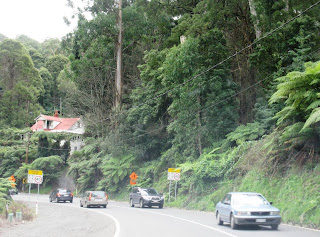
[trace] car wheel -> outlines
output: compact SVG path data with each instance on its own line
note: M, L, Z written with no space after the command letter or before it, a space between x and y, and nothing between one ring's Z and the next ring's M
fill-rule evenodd
M80 207L83 207L83 205L81 201L80 202Z
M144 206L143 199L140 199L139 205L140 203L140 208L143 208Z
M73 203L73 199L72 200L71 198L70 203Z
M49 202L52 202L52 200L53 199L49 198Z
M160 204L159 207L161 210L163 208L163 204Z
M134 207L133 201L134 200L130 199L130 206L133 207Z
M108 205L103 205L103 208L106 208L107 206Z
M230 225L232 229L237 229L238 226L235 222L235 220L233 214L231 214L230 219Z
M216 217L216 221L218 225L223 225L223 221L222 221L218 212L217 211Z
M274 230L277 230L279 226L278 224L274 224L272 226L271 224L271 228Z

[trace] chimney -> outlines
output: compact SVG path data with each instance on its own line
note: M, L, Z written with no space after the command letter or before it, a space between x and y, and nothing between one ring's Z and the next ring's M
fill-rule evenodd
M59 117L58 112L58 110L55 110L54 118L55 117Z

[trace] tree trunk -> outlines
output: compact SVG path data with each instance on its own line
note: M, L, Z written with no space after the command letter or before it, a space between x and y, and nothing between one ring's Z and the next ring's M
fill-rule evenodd
M253 23L255 31L256 39L259 39L260 38L262 33L260 28L259 25L259 20L257 14L256 8L254 2L254 0L248 0L250 9L250 12L253 17Z
M284 0L285 4L285 11L288 12L289 10L289 0Z
M122 88L123 84L122 73L122 44L123 40L122 29L122 0L119 0L119 4L118 21L118 26L119 34L118 32L117 51L117 65L115 83L116 92L115 99L115 108L118 109L121 107Z
M201 132L202 128L201 130L201 112L198 112L197 115L198 126L199 130L198 135L198 148L200 156L202 155L202 143L201 134L202 136ZM201 108L200 104L201 106L200 96L198 96L197 101L198 99L199 108Z

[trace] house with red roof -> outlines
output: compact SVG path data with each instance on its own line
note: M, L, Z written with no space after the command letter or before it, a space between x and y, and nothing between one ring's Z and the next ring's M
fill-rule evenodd
M70 142L71 151L71 155L73 151L79 150L85 145L83 139L81 135L83 134L85 130L83 122L80 118L61 118L58 116L58 112L56 111L54 116L50 116L41 114L36 118L36 122L31 128L32 132L43 131L52 132L65 133L69 133L74 134Z

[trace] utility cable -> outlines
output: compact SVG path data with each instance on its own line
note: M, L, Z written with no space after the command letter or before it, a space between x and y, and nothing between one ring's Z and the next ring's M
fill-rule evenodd
M149 103L149 102L154 100L165 95L182 86L190 82L196 78L208 72L222 64L226 62L232 58L250 48L262 40L268 37L274 33L275 32L282 28L296 19L300 17L308 11L316 6L320 3L320 1L319 1L314 4L310 6L296 16L292 18L286 22L272 30L267 33L260 38L256 40L252 43L248 45L240 50L229 56L225 59L203 71L192 77L186 81L162 93L150 99L145 102L138 105L136 106L139 107Z
M216 68L241 53L255 45L259 42L268 37L293 21L298 18L305 14L305 13L318 5L319 5L320 1L318 1L307 8L286 22L272 30L267 33L260 38L255 40L254 42L246 46L240 50L234 53L218 63L199 73L195 75L181 84L177 85L170 89L164 92L159 94L154 97L149 99L144 102L130 108L131 109L138 108L144 105L148 104L152 101L156 100L156 99L161 97L194 80L196 78ZM95 124L100 123L104 121L111 120L110 118L106 118L95 123ZM121 113L127 113L127 111L123 112Z

